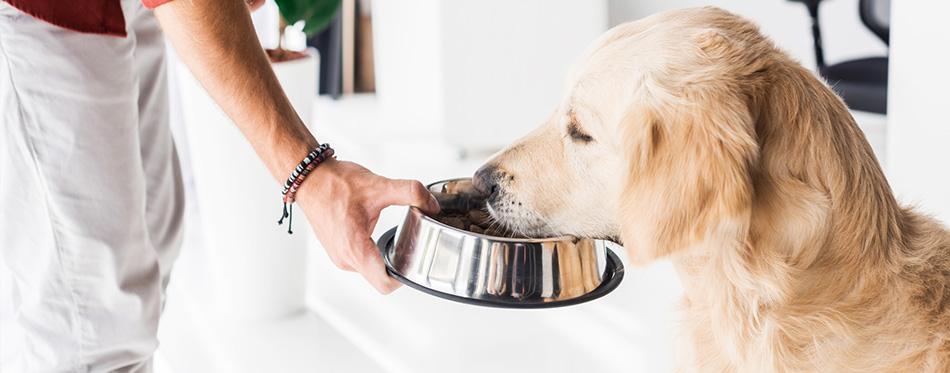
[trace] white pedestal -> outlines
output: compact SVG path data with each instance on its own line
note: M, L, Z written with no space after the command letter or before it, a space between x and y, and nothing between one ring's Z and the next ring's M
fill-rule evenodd
M240 131L216 105L183 65L179 64L182 104L194 176L197 201L201 214L213 288L213 302L221 318L226 320L259 321L277 318L300 312L304 309L306 250L312 231L303 213L295 205L294 234L289 236L286 225L278 226L282 204L280 196L281 184L274 180L256 153ZM318 60L315 53L310 58L275 64L275 71L291 101L305 123L310 121L313 102L315 98Z

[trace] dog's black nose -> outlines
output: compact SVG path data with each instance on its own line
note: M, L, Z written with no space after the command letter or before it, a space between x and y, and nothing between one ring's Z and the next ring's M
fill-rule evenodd
M478 192L487 197L494 193L498 187L497 167L486 165L477 170L473 177L473 185Z

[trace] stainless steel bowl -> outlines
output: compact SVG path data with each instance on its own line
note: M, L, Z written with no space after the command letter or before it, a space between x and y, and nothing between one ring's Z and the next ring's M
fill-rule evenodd
M566 236L553 238L535 239L506 238L479 234L451 227L433 219L414 207L410 207L402 223L382 236L378 244L389 273L407 285L430 294L456 301L487 306L513 308L542 308L563 306L585 302L601 297L616 288L623 276L623 264L607 246L619 246L606 240ZM465 210L482 207L484 202L470 186L471 179L456 179L429 184L429 189L438 199L444 210Z

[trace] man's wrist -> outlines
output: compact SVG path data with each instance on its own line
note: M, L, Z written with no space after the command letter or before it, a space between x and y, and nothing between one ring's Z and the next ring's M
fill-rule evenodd
M310 152L298 164L291 173L289 178L286 181L283 188L283 209L281 217L277 222L281 226L286 218L288 221L288 234L292 234L293 206L298 190L304 185L307 180L309 175L327 159L333 159L334 151L326 142Z
M312 151L298 164L284 184L283 193L285 197L285 201L292 203L297 188L303 183L310 172L318 166L325 160L334 156L334 150L330 147L328 143L324 143Z
M338 167L340 162L332 157L325 160L317 167L312 171L308 177L308 181L299 186L296 195L296 200L306 205L310 204L313 200L314 196L319 193L328 193L332 190L335 183L335 179L339 177Z

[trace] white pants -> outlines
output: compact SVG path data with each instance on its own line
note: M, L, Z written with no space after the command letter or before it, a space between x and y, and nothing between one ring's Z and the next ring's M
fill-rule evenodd
M164 39L151 11L144 8L138 0L121 0L129 36L125 38L77 33L46 24L0 1L0 268L4 273L3 318L0 322L0 372L138 372L151 370L151 357L158 345L156 334L170 268L179 250L182 234L183 191L178 163L169 128Z

